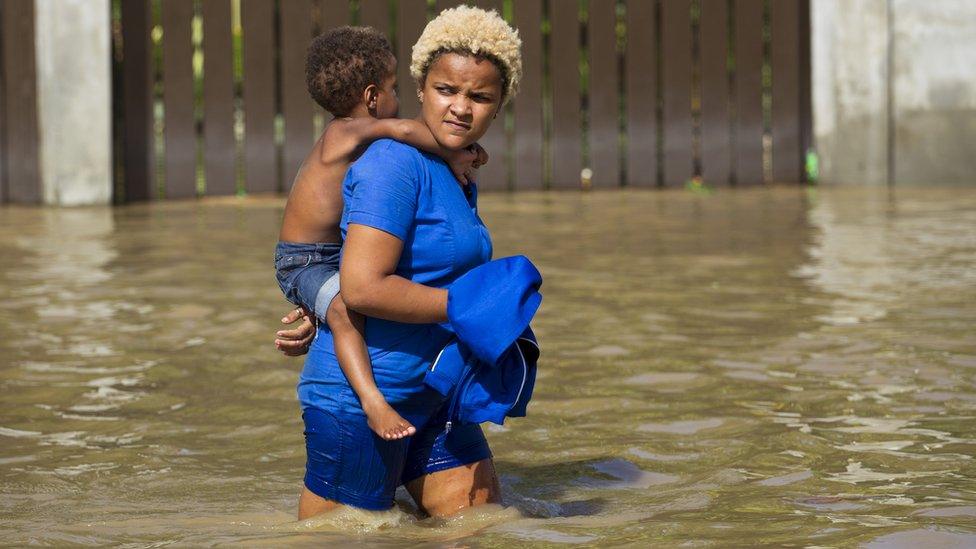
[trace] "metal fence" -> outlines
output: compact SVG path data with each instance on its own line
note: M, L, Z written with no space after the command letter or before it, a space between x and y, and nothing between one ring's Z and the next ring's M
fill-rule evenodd
M481 0L467 3L497 10L518 29L523 41L524 74L521 93L505 108L481 142L493 157L478 178L483 189L528 189L637 186L679 186L697 176L712 186L802 181L804 152L810 145L809 0ZM313 35L343 24L371 25L387 33L398 53L402 117L415 117L419 108L408 71L410 50L427 21L443 9L461 2L414 0L114 0L113 25L116 201L287 191L296 171L328 116L309 99L304 80L305 49ZM32 124L20 82L33 77L20 45L33 39L33 28L18 20L33 0L4 0L0 18L3 32L0 83L0 170L3 174L2 196L9 201L35 201L40 183L24 174L17 136Z

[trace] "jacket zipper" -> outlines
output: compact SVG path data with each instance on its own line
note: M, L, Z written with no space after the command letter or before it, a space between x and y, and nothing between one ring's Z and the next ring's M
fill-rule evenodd
M455 392L452 396L448 411L448 419L445 426L445 432L449 433L454 425L452 420L461 394L467 387L474 378L474 368L468 368L463 376L461 381L456 388ZM516 397L512 406L513 407L520 401L527 381L528 365L523 353L518 343L520 341L525 341L532 344L538 348L538 345L526 338L520 338L516 340L515 346L518 351L521 360L523 371L522 381ZM433 371L440 356L440 352L430 370Z
M448 419L445 426L445 432L449 433L451 430L454 422L452 421L456 411L460 397L463 392L474 378L474 368L467 368L461 382L457 386L449 404L448 413Z

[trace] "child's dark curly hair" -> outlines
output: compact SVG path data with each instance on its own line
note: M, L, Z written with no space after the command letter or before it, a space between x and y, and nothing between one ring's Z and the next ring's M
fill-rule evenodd
M315 101L334 116L347 116L362 100L362 92L370 84L379 85L393 74L392 61L395 57L390 43L382 33L370 27L359 27L343 26L322 34L313 40L308 49L306 64L306 81L309 92Z

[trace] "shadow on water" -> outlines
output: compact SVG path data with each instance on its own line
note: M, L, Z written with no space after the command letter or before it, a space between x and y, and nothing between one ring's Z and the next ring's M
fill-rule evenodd
M628 481L636 481L635 486L640 484L638 471L627 471L620 476L600 473L599 467L603 460L586 460L535 465L523 464L501 460L495 462L498 470L503 472L501 476L506 504L516 507L524 516L536 518L548 518L598 515L607 511L612 503L605 497L574 497L573 489L581 483L610 486L618 484L623 488Z

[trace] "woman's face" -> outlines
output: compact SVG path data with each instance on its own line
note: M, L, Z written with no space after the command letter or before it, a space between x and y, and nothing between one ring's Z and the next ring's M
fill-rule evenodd
M489 60L452 53L445 53L435 60L428 70L425 82L420 94L422 105L422 118L439 144L449 150L461 149L475 142L484 135L500 107L502 98L502 79L499 69Z

